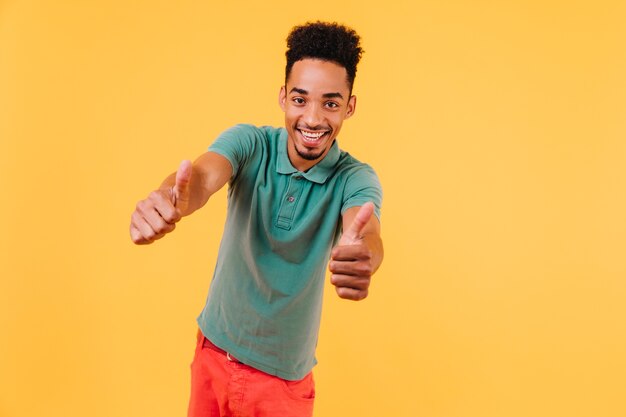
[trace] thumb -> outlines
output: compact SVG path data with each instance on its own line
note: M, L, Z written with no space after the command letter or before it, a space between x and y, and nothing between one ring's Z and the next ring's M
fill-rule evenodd
M192 165L191 161L187 160L183 160L180 165L177 171L175 181L175 185L173 189L174 201L174 205L178 207L182 203L186 203L189 199L189 182L191 178L192 170Z
M361 206L354 219L351 225L344 232L342 238L343 241L353 242L357 240L361 237L361 233L366 224L368 223L374 211L374 204L371 202L367 202Z

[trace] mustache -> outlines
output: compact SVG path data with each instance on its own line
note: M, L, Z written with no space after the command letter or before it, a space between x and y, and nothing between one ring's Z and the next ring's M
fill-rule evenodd
M318 126L298 125L296 125L296 129L302 130L313 131L311 132L319 131L323 131L328 132L332 131L331 127L327 126L318 125Z

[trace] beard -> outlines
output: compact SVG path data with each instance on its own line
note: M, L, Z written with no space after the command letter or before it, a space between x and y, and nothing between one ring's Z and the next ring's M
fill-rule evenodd
M305 153L299 150L297 146L295 146L295 149L298 155L302 158L306 160L313 161L318 159L323 155L326 150L326 149L323 150L319 152L314 153L310 153L310 152Z

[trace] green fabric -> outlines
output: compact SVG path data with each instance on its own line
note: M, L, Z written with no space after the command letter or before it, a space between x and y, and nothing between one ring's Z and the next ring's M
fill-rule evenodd
M206 305L198 319L202 333L217 346L229 352L240 361L267 373L289 380L302 379L316 363L314 354L319 330L324 282L329 255L341 232L341 214L348 208L372 201L375 205L375 216L380 216L382 192L377 176L371 168L339 149L336 141L325 158L306 172L300 172L292 166L287 154L287 131L283 128L237 125L222 134L208 149L227 157L233 168L233 175L229 182L227 218L215 270Z

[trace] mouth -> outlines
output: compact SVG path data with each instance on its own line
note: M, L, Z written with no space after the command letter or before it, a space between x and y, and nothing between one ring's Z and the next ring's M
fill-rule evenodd
M297 128L296 129L300 134L303 144L308 147L316 147L320 145L327 137L331 132L331 130L316 130L316 131Z

